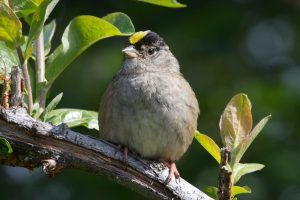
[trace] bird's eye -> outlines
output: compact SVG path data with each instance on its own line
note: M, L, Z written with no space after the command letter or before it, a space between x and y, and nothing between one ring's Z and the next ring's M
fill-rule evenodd
M156 52L156 48L149 48L148 50L148 54L151 55L155 54Z

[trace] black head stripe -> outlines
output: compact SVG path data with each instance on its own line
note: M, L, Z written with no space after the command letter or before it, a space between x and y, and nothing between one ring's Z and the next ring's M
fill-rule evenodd
M137 46L139 43L145 45L151 45L164 46L165 44L164 40L156 33L154 32L149 32L148 34L137 43L136 42Z
M148 34L144 36L141 40L134 44L134 45L136 49L141 49L139 48L143 45L148 46L155 46L159 47L164 46L166 45L163 39L163 38L160 37L157 33L153 32L149 32ZM130 43L128 40L126 43L126 46L129 46L130 44Z

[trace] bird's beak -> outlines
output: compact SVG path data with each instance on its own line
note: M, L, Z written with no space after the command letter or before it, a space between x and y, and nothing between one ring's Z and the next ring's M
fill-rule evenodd
M127 47L122 50L122 53L123 51L125 57L128 59L132 59L138 57L138 53L136 49L135 50L134 46L131 45Z

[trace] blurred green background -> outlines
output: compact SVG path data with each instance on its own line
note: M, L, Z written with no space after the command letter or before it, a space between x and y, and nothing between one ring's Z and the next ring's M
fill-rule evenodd
M221 1L181 0L189 7L181 9L172 9L160 7L131 0L76 0L61 0L50 18L56 19L58 31L53 42L55 47L59 44L62 33L71 19L79 15L94 15L100 17L115 11L120 11L129 15L137 30L151 30L160 33L180 62L182 72L193 88L199 100L201 112L198 125L198 129L216 140L221 145L218 127L219 118L227 103L233 95L242 92L247 93L252 103L254 124L267 114L272 114L272 119L257 138L243 158L242 162L257 162L267 165L263 170L243 177L237 185L246 185L252 188L253 194L240 196L240 199L249 199L264 200L268 199L289 200L300 200L300 123L299 119L300 107L300 1L296 0L243 0ZM87 200L102 199L144 199L141 196L125 188L93 174L76 170L66 170L55 178L48 179L39 168L31 172L25 169L0 166L0 189L1 199L56 200L83 199ZM121 64L122 58L121 50L125 42L126 37L114 37L98 42L85 52L65 70L55 83L50 95L50 100L60 92L65 93L59 108L79 108L97 111L102 94ZM186 154L177 164L182 177L201 189L207 186L217 184L217 163L195 140ZM97 136L97 132L79 128L75 130Z

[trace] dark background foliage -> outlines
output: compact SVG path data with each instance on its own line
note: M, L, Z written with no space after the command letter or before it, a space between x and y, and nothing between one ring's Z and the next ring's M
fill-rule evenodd
M242 92L248 94L253 106L254 123L271 113L272 119L254 142L241 162L257 162L267 165L263 170L243 177L239 184L252 187L253 194L243 195L238 199L254 199L258 200L275 199L300 200L300 160L299 156L300 126L298 115L300 110L300 68L299 64L300 38L300 4L298 0L244 0L222 1L181 1L189 6L183 9L170 9L146 4L131 0L113 0L83 1L61 0L51 17L57 20L58 31L55 36L54 46L58 45L63 31L71 19L79 15L94 15L100 17L114 11L122 11L130 16L137 30L153 30L163 37L180 62L182 72L195 91L200 103L201 114L199 118L198 129L216 140L221 145L218 127L219 118L230 98L237 93ZM25 169L0 166L0 189L1 199L37 199L41 200L96 199L141 199L142 197L125 188L93 174L76 170L67 170L56 177L48 179L39 168L31 172ZM63 91L64 97L59 107L81 108L97 111L101 97L106 87L118 69L122 60L121 50L127 38L121 37L114 37L96 43L67 68L54 85L50 95L50 99ZM178 163L181 176L202 190L206 185L217 185L217 164L195 140L186 154ZM97 132L79 128L80 132L97 136Z

